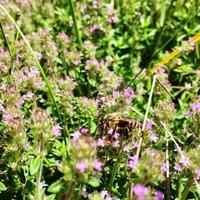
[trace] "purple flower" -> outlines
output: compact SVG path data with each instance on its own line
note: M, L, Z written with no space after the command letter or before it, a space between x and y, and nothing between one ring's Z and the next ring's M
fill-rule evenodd
M79 131L83 134L87 134L88 133L88 129L87 128L83 128Z
M147 130L148 129L152 129L153 125L153 121L151 120L147 120L146 125Z
M161 170L165 172L167 171L167 166L166 162L161 165Z
M102 198L104 198L109 194L106 190L103 190L103 192L102 190L100 194Z
M23 145L25 149L28 149L30 145L28 142Z
M3 106L3 105L0 104L0 112L4 112L5 110Z
M150 138L152 142L155 142L155 144L158 140L158 136L155 134L151 134Z
M119 141L115 141L113 142L112 143L113 147L117 148L121 146L120 145Z
M76 169L78 169L80 173L84 173L87 169L88 167L86 162L85 161L81 161L76 164Z
M184 156L184 158L183 156L179 162L179 164L180 162L183 166L188 167L190 163L188 157Z
M136 168L137 164L137 160L136 156L132 156L132 158L131 156L127 166L132 169L134 170Z
M125 146L124 146L123 150L128 153L130 152L131 148L127 145Z
M196 112L200 112L200 103L193 103L191 106L193 111Z
M160 191L158 191L155 193L154 200L163 200L164 198L164 194Z
M193 116L191 115L193 114L192 111L188 110L190 111L186 111L185 114L187 117Z
M174 169L179 172L182 170L181 165L177 163L175 163Z
M196 168L198 169L195 169L196 179L199 180L200 180L200 168Z
M97 144L97 146L104 147L106 143L105 142L103 139L98 139Z
M135 96L133 91L131 87L127 87L124 91L124 94L126 98L133 98Z
M149 193L149 189L141 184L137 183L139 184L137 184L133 187L133 191L136 196L137 196L139 200L143 200L148 193Z
M103 166L102 162L98 161L95 161L93 164L93 168L98 171L102 171L103 170Z
M72 135L71 133L72 139L72 140L74 143L80 138L81 134L79 131L74 132Z
M61 126L60 128L59 124L56 124L53 128L53 135L56 136L61 136Z

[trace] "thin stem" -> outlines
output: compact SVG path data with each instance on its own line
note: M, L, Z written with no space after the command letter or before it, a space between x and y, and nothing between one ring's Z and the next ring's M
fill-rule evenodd
M167 167L166 176L166 192L167 200L170 200L171 198L170 182L169 167L169 141L167 138L166 145L166 169Z
M157 77L154 74L153 79L152 85L151 89L147 105L147 107L144 118L142 129L142 134L144 131L146 126L147 118L148 120L148 115L150 108L151 103L153 95L153 92L154 90ZM142 143L143 141L143 137L140 137L138 146L136 154L136 161L135 161L137 164L137 160L138 161L141 150ZM133 200L134 198L132 192L132 186L134 185L130 184L129 193L129 200Z
M108 188L108 191L111 191L113 183L114 183L115 176L116 176L119 164L120 158L121 148L122 150L123 145L121 145L118 150L117 154L116 158L117 156L117 160L114 166L114 169L113 169L111 177Z
M143 123L142 128L142 132L144 132L146 126L147 118L148 120L148 115L150 108L152 98L155 85L157 78L158 77L154 76L153 79L152 85L148 101L147 108L145 114ZM143 137L141 137L139 141L139 144L137 150L136 157L136 161L138 160L141 149L142 141L143 141Z
M169 135L171 139L175 144L181 156L184 157L184 155L180 147L176 141L173 136L170 132L162 121L160 121L161 124L165 130L165 132Z
M0 5L0 9L6 14L8 18L13 24L16 28L19 33L23 39L31 54L37 66L40 71L41 75L43 78L47 86L48 91L53 103L55 107L55 109L61 124L63 128L63 129L64 136L63 134L64 141L66 146L67 144L67 142L65 137L66 137L67 135L70 140L70 136L67 127L66 123L64 127L64 124L61 115L59 111L58 105L57 105L53 90L52 89L47 77L34 52L28 41L23 33L19 27L16 23L12 16L11 16L5 7L1 4Z
M40 167L38 173L37 172L36 183L36 200L41 200L41 191L40 193L41 189L41 180L42 176L43 164L43 157L42 155L41 160Z
M159 84L159 86L160 84L162 88L174 99L176 98L172 95L174 94L171 94L171 93L162 83L158 78L157 81Z
M71 12L73 20L75 30L77 39L79 44L80 50L82 50L82 42L81 38L77 24L77 20L75 15L74 8L72 1L73 0L68 0L69 2Z

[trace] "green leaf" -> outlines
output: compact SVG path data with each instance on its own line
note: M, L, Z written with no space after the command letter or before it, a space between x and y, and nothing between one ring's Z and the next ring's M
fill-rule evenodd
M47 196L47 200L55 200L56 195L54 194L50 194L52 195Z
M90 178L87 183L93 187L99 187L100 183L98 179L95 177L90 177Z
M1 182L0 183L0 191L6 191L7 189L5 185Z
M30 164L30 174L33 175L37 173L39 169L41 163L41 159L40 156L38 156L32 160Z
M61 191L64 187L65 181L62 179L59 180L51 184L47 190L48 192L53 193L57 193Z

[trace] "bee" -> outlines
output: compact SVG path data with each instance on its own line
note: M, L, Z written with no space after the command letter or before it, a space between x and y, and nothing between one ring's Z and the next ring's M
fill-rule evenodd
M139 120L135 119L129 118L127 114L123 113L109 113L111 114L107 114L104 118L104 133L107 134L109 130L112 130L112 132L111 136L116 132L120 134L122 136L128 137L133 130L139 129L141 128L141 124Z

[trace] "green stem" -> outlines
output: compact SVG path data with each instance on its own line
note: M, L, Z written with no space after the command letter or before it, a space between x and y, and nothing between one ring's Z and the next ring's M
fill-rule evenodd
M121 151L123 145L122 144L118 150L117 157L116 155L117 159L117 160L114 166L114 167L111 177L108 188L108 191L111 191L113 183L114 183L114 180L116 176L118 169L120 159L120 155Z
M23 39L31 54L37 66L40 71L41 75L47 86L49 94L51 98L55 108L57 114L61 124L63 128L63 136L66 146L67 144L67 142L65 137L68 136L69 139L70 137L69 133L65 124L65 127L61 116L61 115L59 111L58 105L57 105L53 90L52 89L50 85L47 77L34 52L28 41L23 33L19 27L16 23L12 16L11 16L5 7L1 4L0 5L0 9L5 13L8 18L13 24L16 28L19 33Z
M77 20L75 15L74 8L72 1L73 0L68 0L69 2L71 12L73 20L75 30L77 39L79 44L80 50L82 50L82 42L81 38L77 24Z
M40 167L39 168L36 179L36 200L41 200L41 181L43 166L43 157L42 155L41 160Z
M11 58L12 58L12 53L10 49L9 44L5 35L5 33L2 25L0 22L0 29L2 33L3 38L4 40L5 46L7 49L9 53Z

